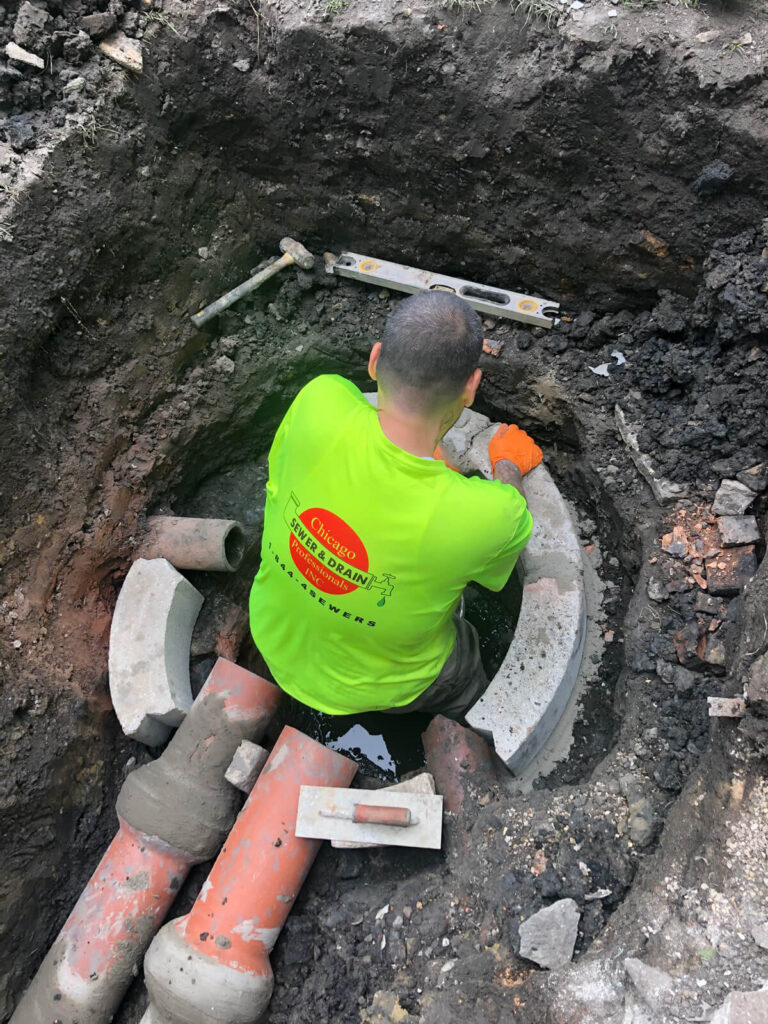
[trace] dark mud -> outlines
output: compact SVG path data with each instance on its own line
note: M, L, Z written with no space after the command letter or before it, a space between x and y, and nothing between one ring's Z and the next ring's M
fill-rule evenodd
M333 16L293 6L167 2L150 21L119 5L51 8L42 45L50 66L43 74L0 65L4 123L0 131L0 392L6 416L2 438L2 715L0 1019L5 1019L116 828L112 802L128 761L151 754L120 737L109 707L105 665L111 612L148 511L233 515L246 521L249 545L242 572L229 579L193 578L208 598L191 652L198 684L216 652L237 653L244 633L243 604L257 562L265 452L279 419L299 387L318 372L341 372L363 385L365 360L395 297L323 275L286 273L198 334L186 317L272 254L281 235L292 233L316 252L343 247L554 297L568 318L551 334L499 323L487 331L505 344L499 358L483 357L482 410L530 429L542 442L557 482L589 521L582 535L603 581L606 648L576 728L575 758L528 795L497 784L479 787L470 816L449 826L444 854L323 851L275 952L274 1021L544 1021L589 1019L516 954L519 921L559 896L576 898L582 912L578 950L586 966L604 950L642 950L655 924L639 910L655 891L692 916L682 892L704 869L720 886L729 854L718 805L738 774L749 795L727 805L737 844L739 814L755 811L762 769L746 736L732 746L732 723L710 732L705 696L733 690L766 641L759 614L730 603L723 616L728 661L681 675L673 636L694 617L695 596L658 544L670 524L634 468L613 423L616 403L638 427L640 446L690 503L710 502L720 479L765 460L765 398L768 382L764 144L764 23L748 21L753 44L728 48L745 30L744 16L681 10L644 12L598 4L552 30L511 19L507 8L457 13L430 6L349 5ZM129 77L79 39L78 18L97 12L112 16L145 47L145 73ZM757 988L765 952L736 941L743 956L731 982ZM602 1022L628 999L618 978L606 1007L583 1010ZM694 183L716 158L734 170L715 187ZM138 986L117 1020L135 1024L144 999ZM728 983L699 957L717 999ZM18 7L7 5L0 43L10 37ZM652 945L657 965L676 970L672 955Z

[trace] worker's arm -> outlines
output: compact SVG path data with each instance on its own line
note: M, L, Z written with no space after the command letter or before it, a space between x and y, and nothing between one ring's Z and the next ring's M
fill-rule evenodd
M493 479L514 487L525 497L523 482L523 474L517 465L509 459L500 459L496 464L493 471Z
M502 424L489 443L489 453L494 479L513 486L524 496L522 482L523 476L540 463L543 457L542 450L531 437L515 425Z

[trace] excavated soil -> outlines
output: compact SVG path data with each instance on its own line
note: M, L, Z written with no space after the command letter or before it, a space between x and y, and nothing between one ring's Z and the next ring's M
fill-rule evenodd
M325 275L288 270L198 333L187 317L276 253L279 238L292 234L315 253L346 248L560 301L563 319L551 333L499 320L486 326L503 351L483 358L479 410L532 431L575 514L593 586L592 639L568 756L527 784L479 777L461 814L447 821L443 852L322 850L273 955L276 983L271 1022L479 1022L651 1024L708 1019L731 989L757 989L768 974L768 955L750 933L767 918L765 733L759 718L710 721L706 697L740 692L753 661L768 647L766 562L745 590L703 611L703 593L688 564L660 547L671 526L705 519L719 482L764 461L768 372L768 229L765 173L768 28L757 11L602 3L567 9L550 25L514 16L508 7L357 1L303 6L292 1L51 2L0 7L0 37L45 57L43 72L9 59L0 73L0 327L2 574L0 809L0 1019L5 1022L115 830L114 797L128 770L157 754L122 737L110 704L106 666L111 613L150 511L238 517L247 527L248 547L241 571L229 578L189 574L207 598L193 641L192 674L197 688L218 652L259 666L245 631L245 597L257 563L269 440L298 387L320 372L339 372L365 385L365 359L397 295ZM581 914L574 964L550 975L518 956L520 921L562 896L576 900ZM619 405L658 474L679 487L675 502L659 506L615 427ZM144 73L130 75L97 51L98 38L116 24L142 44ZM706 660L674 641L687 628L717 634L719 655ZM140 976L115 1021L136 1024L146 1003ZM186 910L208 871L195 869L173 912ZM765 537L765 493L753 505Z

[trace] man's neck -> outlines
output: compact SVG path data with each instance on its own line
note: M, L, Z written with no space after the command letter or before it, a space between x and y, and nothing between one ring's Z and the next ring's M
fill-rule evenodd
M410 453L424 458L433 456L436 446L443 435L453 424L456 418L451 411L432 417L405 412L400 408L384 399L380 392L378 414L381 428L386 437L398 447Z

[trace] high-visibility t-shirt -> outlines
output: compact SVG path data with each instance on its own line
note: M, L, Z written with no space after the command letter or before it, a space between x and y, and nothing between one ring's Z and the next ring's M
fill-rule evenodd
M354 384L337 375L320 375L305 386L293 402L279 428L270 451L261 563L250 594L250 621L253 638L280 687L300 701L329 714L347 714L407 705L435 680L453 648L455 634L451 615L470 579L492 590L502 589L531 533L532 520L523 497L511 485L463 476L439 461L422 458L397 447L382 431L377 413Z

